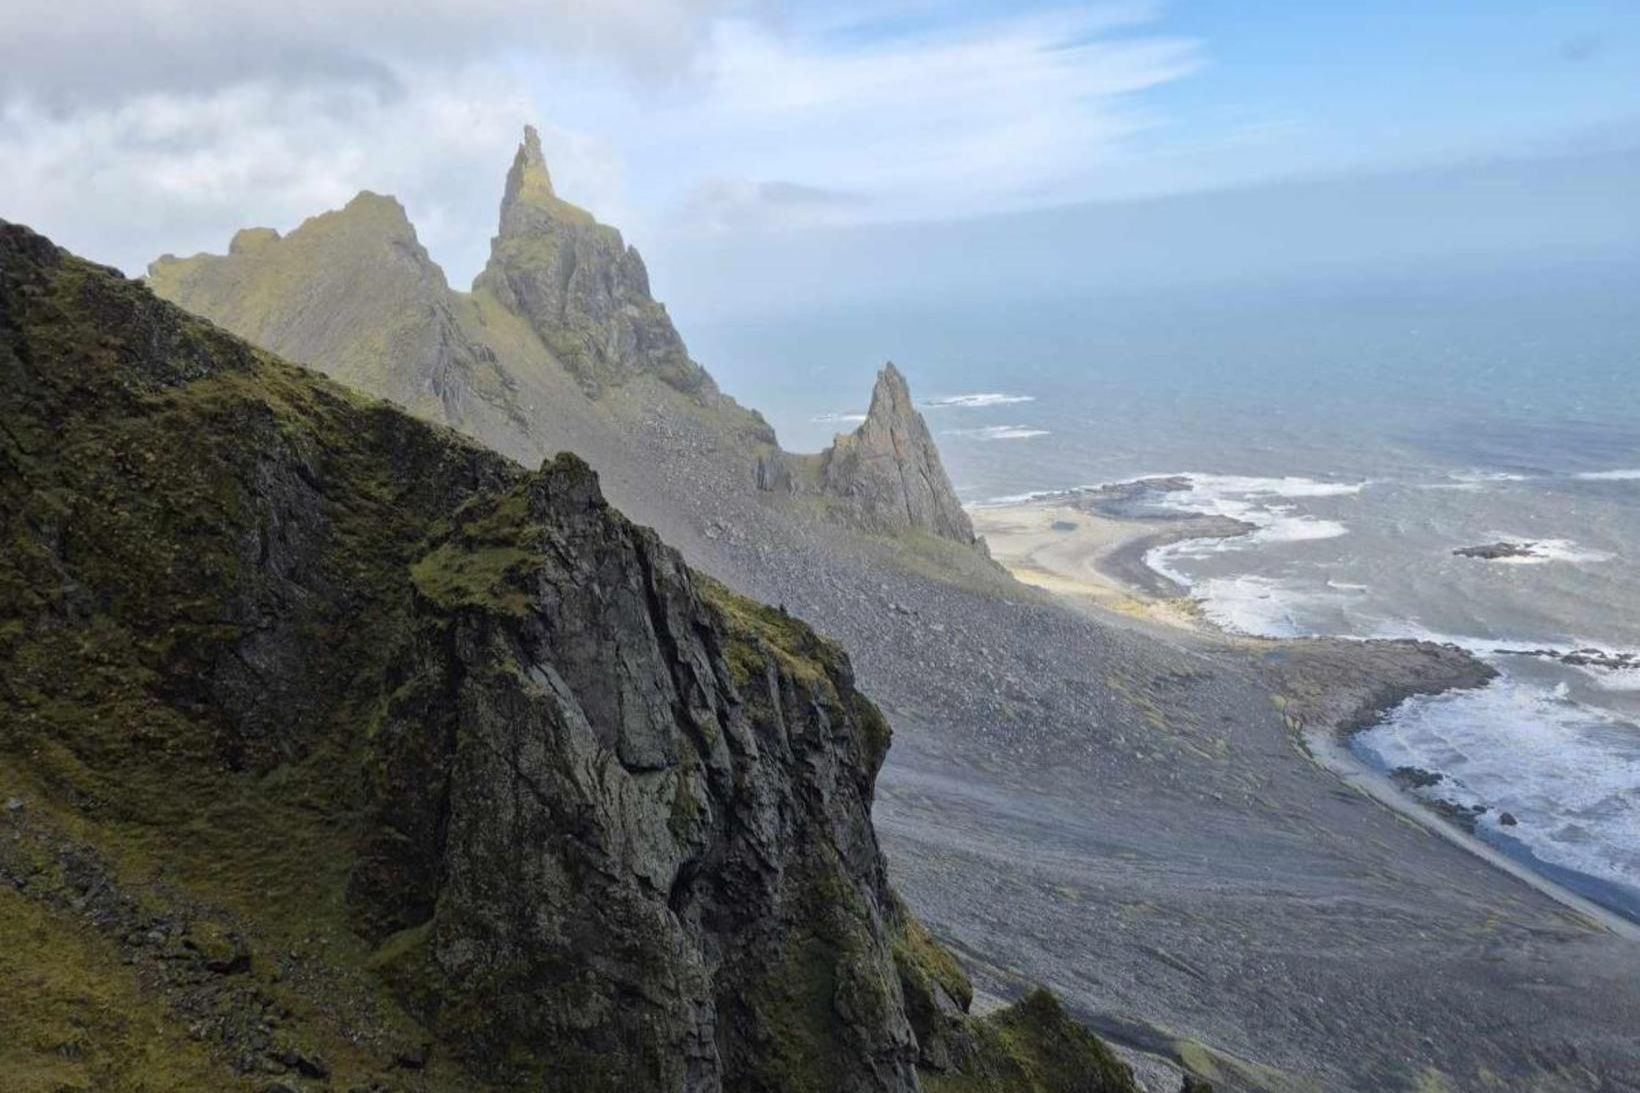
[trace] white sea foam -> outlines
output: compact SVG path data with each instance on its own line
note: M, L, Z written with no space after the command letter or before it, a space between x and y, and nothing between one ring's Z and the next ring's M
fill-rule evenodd
M961 436L985 441L1030 439L1036 437L1050 435L1048 430L1019 425L999 425L972 429L947 430L946 435Z
M993 392L956 395L930 400L923 405L930 408L977 408L1021 403L1035 401L1035 396L1027 395L1017 395Z
M1574 476L1579 479L1589 481L1627 481L1640 480L1640 468L1632 469L1617 469L1601 471L1580 473Z
M1285 499L1322 498L1358 494L1366 483L1336 483L1292 476L1279 478L1192 474L1178 476L1190 482L1189 488L1158 493L1156 504L1177 511L1222 516L1250 525L1253 530L1242 536L1185 540L1150 552L1161 565L1153 566L1175 581L1190 585L1180 574L1177 561L1268 545L1332 539L1349 533L1347 527L1338 521L1302 514Z
M811 422L821 424L855 424L863 422L867 419L867 414L855 412L821 413L810 418Z
M1529 481L1529 476L1518 473L1476 470L1450 474L1447 481L1421 484L1416 488L1427 490L1442 490L1468 492L1478 492L1491 485Z
M1357 737L1360 746L1388 767L1414 766L1444 774L1443 781L1422 794L1490 809L1478 821L1484 827L1518 839L1543 860L1633 888L1640 887L1640 728L1618 717L1568 700L1564 686L1551 688L1504 677L1483 688L1410 699L1379 725ZM1513 827L1499 824L1503 811L1519 820Z
M1556 562L1576 564L1592 564L1611 560L1613 556L1610 552L1582 547L1569 539L1529 539L1504 533L1495 533L1495 538L1503 542L1517 543L1527 548L1531 553L1490 559L1493 563L1511 565L1534 565Z
M1324 593L1305 593L1270 578L1248 575L1231 578L1212 578L1202 582L1195 589L1203 614L1216 626L1226 631L1260 637L1285 638L1307 636L1314 631L1302 623L1304 609L1317 607L1334 598Z

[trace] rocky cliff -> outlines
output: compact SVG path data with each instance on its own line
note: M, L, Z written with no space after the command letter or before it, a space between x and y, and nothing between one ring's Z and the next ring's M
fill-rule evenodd
M156 292L286 358L320 368L347 384L397 402L422 415L458 426L476 424L485 414L519 417L512 379L498 366L494 352L465 330L458 314L462 303L450 291L442 271L422 247L402 207L392 198L363 192L342 209L314 217L284 237L269 228L246 229L236 235L226 256L163 257L150 265L149 278Z
M925 422L916 409L903 374L890 362L878 374L866 420L851 434L841 435L819 456L819 490L842 503L853 520L870 530L891 534L913 530L964 543L977 542L970 521L956 497Z
M601 470L653 478L654 463L615 467L639 430L658 432L659 458L694 490L662 490L682 504L710 478L749 495L825 495L840 503L819 509L879 535L915 531L971 545L976 540L939 463L938 452L895 369L880 378L870 421L818 458L784 453L763 417L725 397L687 351L663 306L652 298L643 261L616 231L556 194L535 130L527 128L506 180L492 256L470 295L453 292L419 244L403 211L393 199L363 193L343 210L315 217L283 238L267 228L240 232L227 255L159 259L148 270L153 291L253 342L315 367L367 393L392 399L429 419L453 425L508 453L522 455L569 445L586 452Z
M475 282L475 292L490 292L513 312L526 316L542 340L593 394L642 374L654 376L681 391L708 401L718 393L708 373L690 358L664 307L651 296L646 267L636 249L625 244L618 230L596 222L588 212L560 198L554 190L535 129L528 127L507 177L497 236L492 241L491 259Z
M982 1022L966 1016L967 980L891 895L870 817L874 780L890 736L881 714L855 689L847 657L799 623L690 572L677 554L604 503L591 470L568 455L532 471L249 346L18 226L0 225L0 831L0 1066L5 1089L852 1091L1126 1091L1128 1074L1044 995Z

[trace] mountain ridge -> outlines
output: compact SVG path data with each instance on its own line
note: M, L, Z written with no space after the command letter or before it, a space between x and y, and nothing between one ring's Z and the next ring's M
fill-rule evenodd
M716 449L713 469L753 493L797 500L790 508L883 536L915 532L972 546L976 540L907 391L895 422L868 423L863 445L846 440L818 456L784 452L764 418L720 392L708 372L692 359L662 304L653 298L642 257L621 236L557 194L534 127L527 127L507 175L490 259L468 293L456 292L415 243L425 275L409 286L384 277L377 265L306 242L308 236L336 221L359 222L356 231L330 233L338 247L365 236L359 247L380 255L415 234L395 201L396 220L368 222L361 212L386 199L363 194L339 212L315 217L282 238L259 228L253 238L239 233L226 256L163 257L149 268L149 282L158 294L255 341L439 421L461 428L518 457L564 446L592 450L588 428L603 428L613 450L658 411L694 418L702 442ZM445 370L401 361L442 360L453 343L467 379L458 397L436 401L425 396ZM355 344L369 341L377 351L374 369L357 366ZM619 456L590 456L601 470ZM407 331L395 342L372 331ZM452 317L428 329L424 315ZM332 292L312 288L335 280Z
M32 1088L479 1090L835 1090L1048 1093L1133 1089L1127 1071L1043 994L984 1021L967 1015L967 979L893 897L868 812L890 730L855 686L847 656L799 622L690 571L678 554L607 505L587 464L566 454L533 470L250 346L16 226L0 224L0 521L9 546L0 562L0 825L0 983L28 1004L0 1015L0 1073ZM131 1019L112 1020L96 999L120 999Z

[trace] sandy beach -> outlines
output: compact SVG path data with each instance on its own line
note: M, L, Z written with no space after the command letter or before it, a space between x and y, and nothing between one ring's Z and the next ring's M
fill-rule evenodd
M1315 674L1305 666L1313 659L1329 662L1322 675L1332 681L1319 708L1301 712L1297 702L1286 712L1290 723L1303 737L1307 755L1346 785L1513 876L1590 921L1631 940L1640 939L1639 925L1554 881L1443 818L1424 801L1398 790L1386 776L1368 766L1349 749L1349 737L1396 703L1380 695L1368 697L1343 682L1358 674L1364 693L1381 643L1358 642L1341 661L1337 641L1303 639L1284 641L1228 635L1204 619L1186 590L1145 563L1146 554L1156 547L1193 538L1235 535L1243 529L1220 517L1123 518L1098 511L1110 499L1112 487L1039 501L977 507L969 511L976 530L985 537L993 557L1023 582L1118 615L1182 629L1217 643L1282 647L1289 655L1281 689L1289 694L1299 679Z
M1183 588L1146 565L1145 554L1157 547L1182 540L1235 534L1243 530L1232 521L1207 516L1172 519L1127 519L1096 512L1090 495L1075 495L1067 498L970 509L975 531L985 538L993 557L1020 581L1122 615L1196 631L1209 630Z

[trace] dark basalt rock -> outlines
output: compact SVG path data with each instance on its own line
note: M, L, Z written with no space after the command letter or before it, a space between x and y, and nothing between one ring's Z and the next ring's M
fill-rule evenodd
M19 790L0 849L0 935L33 979L67 966L93 986L31 1006L26 1042L54 1043L87 1020L75 1000L87 989L129 1000L141 1019L95 1025L76 1088L237 1089L226 1075L288 1072L345 1089L912 1093L919 1063L957 1074L1096 1074L1097 1084L992 1083L971 1089L1130 1090L1126 1074L1095 1040L1040 998L986 1022L969 1019L963 973L893 899L869 812L890 729L855 686L847 656L799 622L690 572L677 553L609 507L587 465L565 454L532 471L259 351L19 227L0 224L0 664L0 785Z
M491 259L474 284L475 291L487 291L530 322L536 332L593 395L642 373L651 375L705 402L717 397L717 388L705 370L692 360L663 306L652 297L646 267L636 249L625 244L618 229L598 223L588 212L560 198L554 190L536 130L528 126L508 175L497 236L492 240Z
M1504 560L1516 558L1534 558L1540 556L1532 543L1501 542L1458 548L1451 551L1455 556L1483 560Z
M840 501L856 523L870 530L888 534L917 531L969 544L977 541L968 517L955 494L923 417L916 409L904 377L891 362L879 371L866 421L852 434L840 434L820 456L819 480L821 492Z

